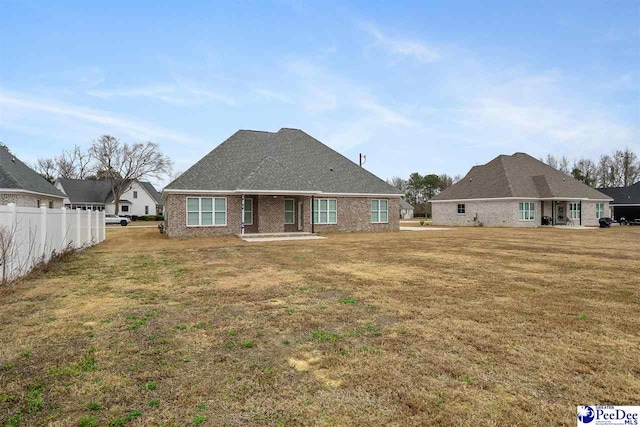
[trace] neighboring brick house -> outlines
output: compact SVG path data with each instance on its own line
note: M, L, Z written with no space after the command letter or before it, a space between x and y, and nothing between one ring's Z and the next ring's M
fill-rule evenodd
M115 214L115 206L110 180L85 180L60 178L55 181L55 187L64 192L66 196L64 202L66 207L73 209L92 210L104 210L110 214ZM135 180L130 183L127 189L122 195L119 201L119 210L118 215L125 216L134 216L161 215L163 210L163 201L161 196L151 183Z
M609 216L609 203L612 199L605 194L563 173L524 153L516 153L512 155L501 155L484 165L474 166L464 178L432 199L432 216L434 225L450 225L467 226L474 225L520 227L533 227L543 225L570 225L597 226L600 218Z
M5 205L13 203L20 207L38 207L61 208L63 204L64 195L49 182L18 159L3 146L0 146L0 205Z
M399 231L400 192L382 180L302 131L297 129L282 128L277 133L242 130L235 133L166 187L163 192L165 203L165 224L169 237L180 237L251 233L314 232L349 231Z

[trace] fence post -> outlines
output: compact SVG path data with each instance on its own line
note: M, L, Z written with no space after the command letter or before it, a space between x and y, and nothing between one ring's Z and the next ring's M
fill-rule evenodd
M81 241L81 219L82 219L81 215L81 211L80 209L76 209L77 222L76 233L76 247L79 248L82 246Z
M40 209L41 210L40 217L41 221L40 222L40 254L47 262L49 258L46 249L46 235L47 229L46 231L47 223L47 206L41 206Z
M100 212L96 210L95 213L96 216L95 227L96 225L95 241L96 244L100 242Z
M66 248L68 243L67 234L66 212L66 208L63 206L61 209L61 228L62 232L61 251L64 251Z
M87 210L87 239L84 243L90 245L92 237L91 210Z
M100 241L103 242L102 241L106 240L106 213L103 209L103 211L101 211L101 221L100 225L101 239Z

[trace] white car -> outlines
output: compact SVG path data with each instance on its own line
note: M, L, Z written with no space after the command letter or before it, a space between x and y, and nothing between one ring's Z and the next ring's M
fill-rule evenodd
M130 223L130 219L125 217L121 217L114 214L105 214L105 223L108 224L119 224L122 226L126 226Z

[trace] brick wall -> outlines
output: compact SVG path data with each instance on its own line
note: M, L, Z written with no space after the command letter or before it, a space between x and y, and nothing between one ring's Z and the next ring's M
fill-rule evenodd
M49 202L53 200L53 208L61 208L63 205L63 198L48 197L26 193L11 193L0 193L0 205L6 205L10 203L15 203L19 207L37 207L37 201L40 200L42 206L48 207Z
M253 199L253 224L245 227L245 233L256 233L291 232L298 231L298 201L303 203L303 231L311 232L311 197L267 196L246 195ZM241 196L233 195L227 196L227 226L186 227L186 197L213 197L209 194L194 194L185 195L169 194L165 204L165 223L169 237L181 237L204 236L228 234L239 234L241 230ZM337 224L329 225L315 225L315 232L352 231L399 231L399 198L388 199L388 211L389 219L387 224L371 224L370 219L370 198L352 197L337 197ZM284 198L294 198L294 224L284 225Z
M465 214L457 214L457 208L458 202L440 202L432 203L432 216L434 225L472 226L476 224L474 218L485 226L530 227L540 226L542 215L552 216L551 201L534 201L535 221L519 221L519 201L465 201ZM598 220L596 216L596 202L582 201L582 226L598 226ZM609 204L605 201L603 215L608 216ZM565 216L569 216L569 206L567 202L564 210ZM580 220L574 220L574 225L580 225Z

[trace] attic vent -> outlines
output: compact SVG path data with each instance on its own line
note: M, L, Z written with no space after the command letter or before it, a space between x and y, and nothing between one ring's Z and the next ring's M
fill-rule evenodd
M330 171L332 172L335 170L332 168L330 168Z

